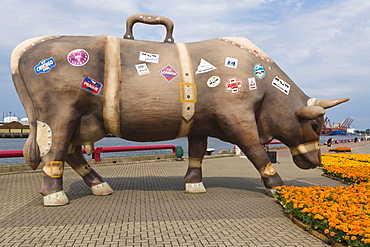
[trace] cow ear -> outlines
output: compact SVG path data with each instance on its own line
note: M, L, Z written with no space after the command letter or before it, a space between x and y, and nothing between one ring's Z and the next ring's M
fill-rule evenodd
M316 119L324 115L325 113L325 111L323 107L319 106L304 106L296 111L296 116L300 118L312 120L312 119Z

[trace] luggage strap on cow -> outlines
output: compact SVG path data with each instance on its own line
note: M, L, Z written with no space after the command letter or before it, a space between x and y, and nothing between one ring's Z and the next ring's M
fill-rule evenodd
M126 21L126 32L123 37L125 39L130 39L134 40L133 32L132 29L134 24L138 22L151 25L164 25L166 29L166 36L163 42L168 43L174 43L173 33L174 25L172 21L168 18L163 16L144 14L135 14L130 16L129 16Z

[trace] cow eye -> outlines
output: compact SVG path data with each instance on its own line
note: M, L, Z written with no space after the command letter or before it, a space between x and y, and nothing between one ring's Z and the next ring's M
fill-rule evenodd
M319 127L316 123L312 122L311 123L312 129L316 132L317 132Z

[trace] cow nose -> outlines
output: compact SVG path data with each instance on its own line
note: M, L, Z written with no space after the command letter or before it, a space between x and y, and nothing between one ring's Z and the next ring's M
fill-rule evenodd
M294 162L299 168L304 169L311 169L316 167L320 165L321 163L321 153L318 149L317 151L313 151L297 155L293 155L293 160Z

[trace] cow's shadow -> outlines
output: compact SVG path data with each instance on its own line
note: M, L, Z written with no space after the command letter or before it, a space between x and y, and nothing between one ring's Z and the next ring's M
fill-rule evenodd
M183 177L173 176L164 177L148 176L141 176L139 177L108 177L105 179L116 192L121 191L178 191L179 193L184 192L185 188ZM204 177L203 182L207 190L215 188L219 188L254 192L266 194L266 190L261 179L248 177ZM92 193L90 189L82 180L71 183L68 190L66 192L71 200L82 198ZM313 185L304 182L299 178L287 181L284 181L286 185L291 185L304 187Z

